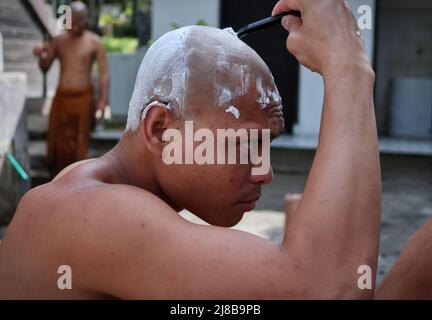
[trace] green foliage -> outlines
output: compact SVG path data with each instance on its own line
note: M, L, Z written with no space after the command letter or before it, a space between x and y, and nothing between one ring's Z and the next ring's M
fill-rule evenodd
M134 53L136 50L138 46L138 39L129 37L116 38L114 37L104 37L103 36L102 41L108 53L116 52L121 53Z
M199 26L208 26L208 24L202 19L201 19L197 21L196 25Z
M179 29L180 27L180 25L179 24L175 22L171 22L171 24L170 25L173 30Z
M101 14L100 17L99 23L102 27L105 26L109 24L116 25L120 24L120 19L109 14Z
M208 25L203 19L199 19L194 25L201 26L208 26ZM179 24L175 22L171 22L170 25L173 31L174 30L181 28Z

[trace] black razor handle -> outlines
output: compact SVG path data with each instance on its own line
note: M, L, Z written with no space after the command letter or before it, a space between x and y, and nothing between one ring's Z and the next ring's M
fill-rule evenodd
M258 31L277 24L280 24L283 17L287 15L293 15L298 17L302 17L300 11L288 11L290 12L285 12L275 16L270 17L254 22L243 27L238 30L237 33L238 37L241 38L253 32Z

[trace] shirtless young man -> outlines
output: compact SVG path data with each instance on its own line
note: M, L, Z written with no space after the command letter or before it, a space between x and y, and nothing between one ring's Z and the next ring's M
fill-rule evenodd
M287 220L283 242L279 245L253 235L224 227L235 225L259 197L261 185L271 182L272 170L260 175L252 175L253 164L217 165L167 165L163 160L163 151L168 143L162 139L166 130L176 128L184 131L185 120L192 120L196 128L207 128L214 132L219 128L269 129L274 138L283 132L283 121L280 102L270 71L255 52L229 32L207 27L188 27L168 33L154 44L143 60L131 102L127 130L117 146L105 155L70 168L52 182L34 189L24 196L0 246L0 298L154 298L175 299L372 298L375 290L360 290L357 285L359 265L368 265L376 273L380 224L380 172L377 136L372 95L374 75L357 32L356 22L343 0L282 0L275 6L274 14L290 10L301 10L304 20L293 17L284 20L284 26L290 31L287 46L300 62L323 76L325 85L325 95L319 146L302 199ZM59 290L57 285L59 265L69 265L72 271L72 290ZM177 214L184 207L212 225L206 226L192 224ZM234 105L241 116L227 112Z
M72 20L71 28L58 37L54 37L49 45L34 48L34 54L39 58L39 66L43 72L47 72L55 59L58 58L61 64L61 70L58 88L51 108L48 135L48 166L53 176L70 164L87 158L87 152L91 129L96 113L102 118L107 103L109 86L109 75L105 50L99 36L87 30L87 6L83 3L78 1L71 4ZM95 109L93 89L91 83L91 77L92 67L95 60L97 61L100 80L100 97Z

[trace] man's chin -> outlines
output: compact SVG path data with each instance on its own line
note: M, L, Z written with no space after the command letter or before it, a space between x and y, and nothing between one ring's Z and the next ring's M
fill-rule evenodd
M237 225L242 219L245 212L243 211L240 212L238 211L235 212L229 215L223 216L224 217L219 216L215 218L203 219L204 220L211 225L215 226L224 227L233 227Z

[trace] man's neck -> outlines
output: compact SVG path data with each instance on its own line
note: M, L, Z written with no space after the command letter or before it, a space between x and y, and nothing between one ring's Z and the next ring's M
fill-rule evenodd
M160 185L154 170L151 155L142 148L139 147L141 143L133 140L137 138L132 133L126 133L119 142L113 149L103 156L103 159L109 163L109 175L112 177L113 183L131 185L148 191L162 199L175 210L181 210L181 208L176 207L163 191Z
M84 31L78 33L74 33L73 31L68 30L67 34L73 39L78 39L85 35L86 30L82 30Z

